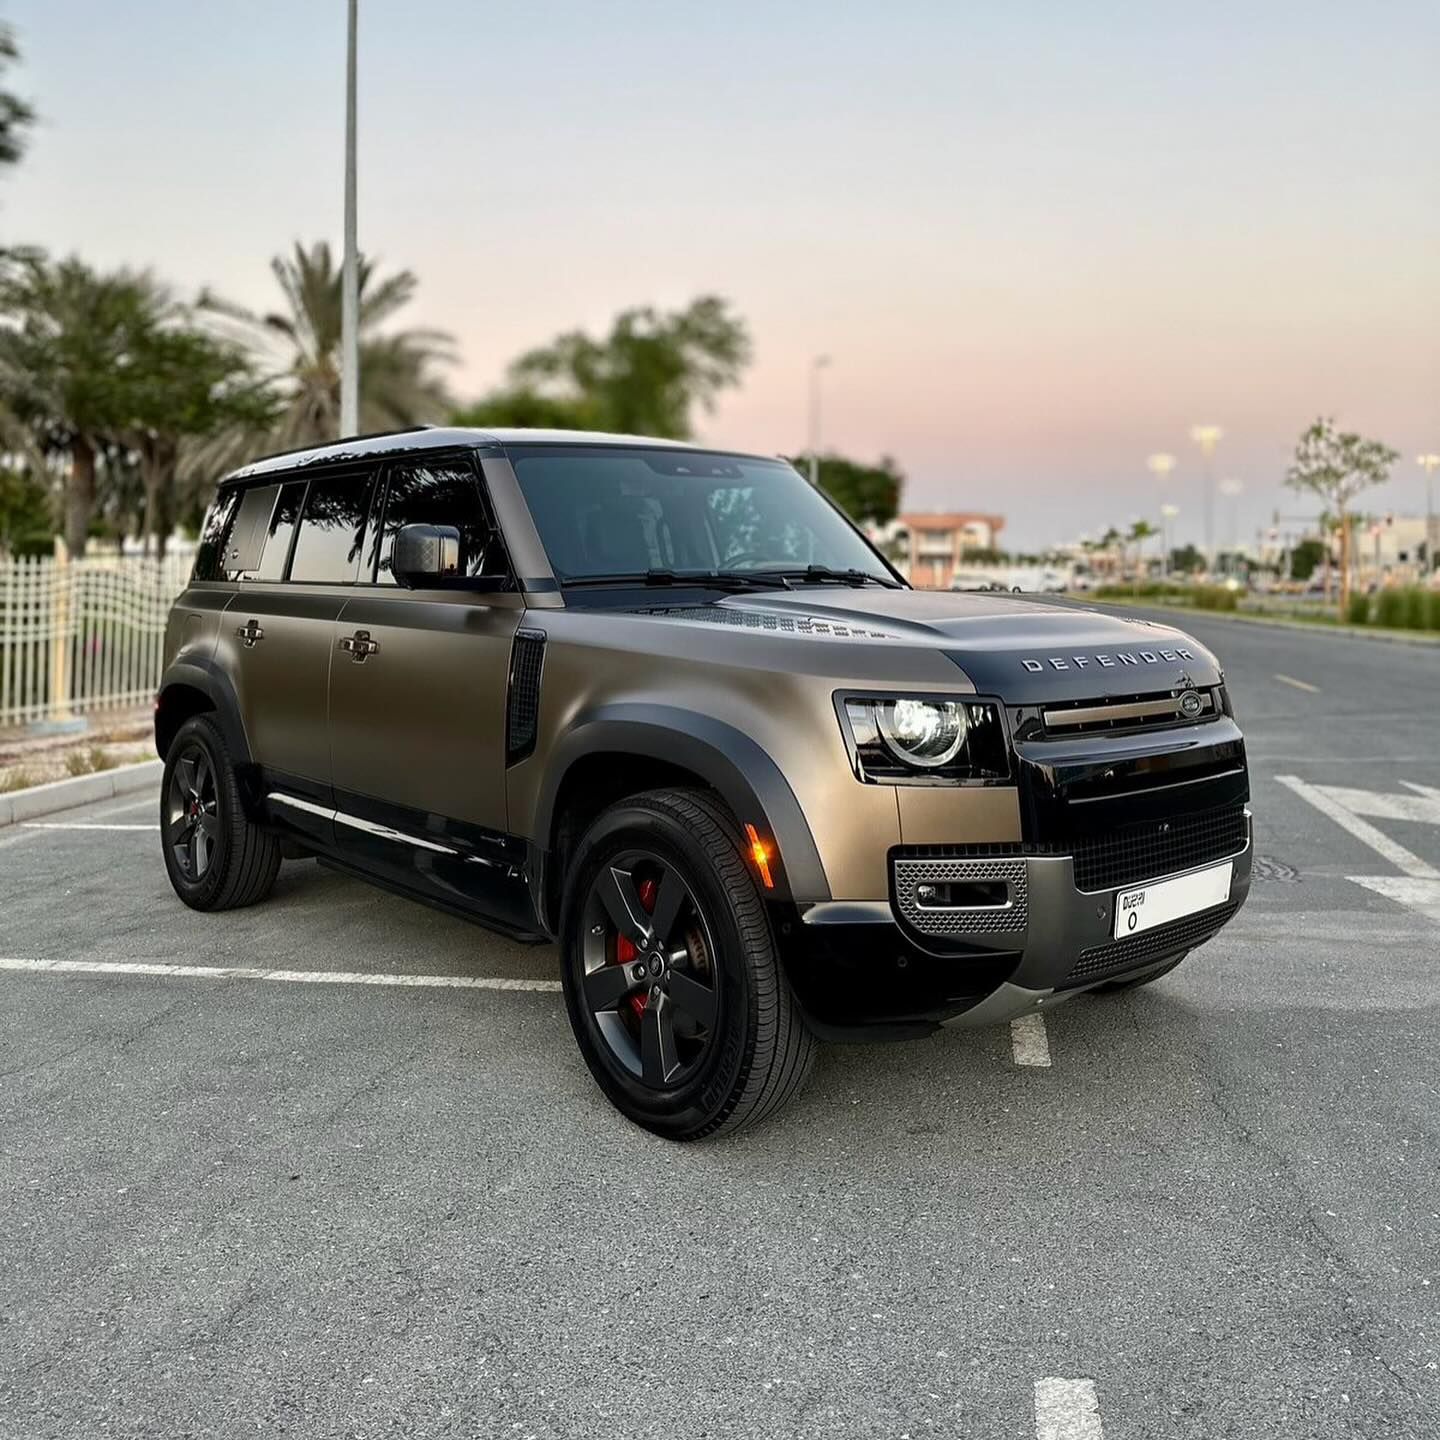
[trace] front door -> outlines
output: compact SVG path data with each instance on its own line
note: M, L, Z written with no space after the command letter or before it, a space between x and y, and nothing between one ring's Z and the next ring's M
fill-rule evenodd
M452 525L461 533L460 571L471 576L503 574L508 562L472 459L462 456L396 461L389 469L368 559L372 582L353 589L335 627L330 660L330 738L338 843L366 865L467 908L506 909L517 876L507 836L505 777L506 696L512 640L524 610L519 594L410 590L396 585L390 567L394 536L406 523Z

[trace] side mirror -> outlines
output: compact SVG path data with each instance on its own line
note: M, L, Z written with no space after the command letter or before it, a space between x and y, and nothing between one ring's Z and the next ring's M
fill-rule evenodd
M391 560L391 570L397 582L408 587L424 589L429 582L459 577L460 534L456 527L424 524L409 524L400 528L395 537Z

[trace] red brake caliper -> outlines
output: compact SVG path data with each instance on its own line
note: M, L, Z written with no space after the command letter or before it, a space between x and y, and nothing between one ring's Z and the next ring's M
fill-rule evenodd
M615 959L616 964L624 965L633 962L637 953L635 946L625 935L619 935L616 940ZM653 913L657 891L657 885L655 880L647 878L639 884L638 891L640 902L647 913ZM628 997L627 1001L637 1018L642 1017L646 1006L646 994L642 992Z

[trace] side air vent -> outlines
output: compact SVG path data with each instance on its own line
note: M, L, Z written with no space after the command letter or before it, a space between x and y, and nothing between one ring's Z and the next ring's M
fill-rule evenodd
M507 717L507 764L512 765L527 758L534 750L537 731L541 683L546 637L541 631L519 629L514 637L510 667Z

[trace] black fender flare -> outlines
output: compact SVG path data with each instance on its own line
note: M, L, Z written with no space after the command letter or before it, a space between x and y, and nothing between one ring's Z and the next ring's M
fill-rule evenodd
M182 686L201 692L209 700L233 762L238 768L251 765L251 753L245 733L239 702L230 678L221 667L208 657L188 656L173 663L165 670L157 691L156 725L157 730L167 688ZM160 751L157 732L156 749Z
M732 726L709 716L676 707L637 703L607 705L583 714L553 749L537 801L533 833L538 844L548 847L553 828L555 802L565 777L575 763L592 754L615 752L677 764L695 773L719 793L738 820L764 826L778 849L784 881L773 897L807 902L829 900L831 891L805 814L778 765L754 739Z

